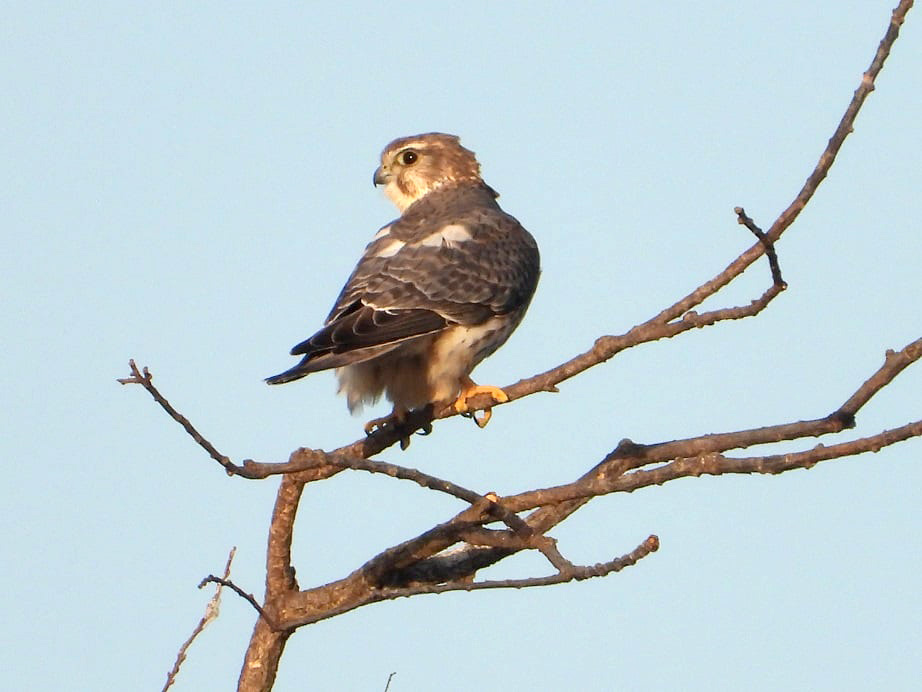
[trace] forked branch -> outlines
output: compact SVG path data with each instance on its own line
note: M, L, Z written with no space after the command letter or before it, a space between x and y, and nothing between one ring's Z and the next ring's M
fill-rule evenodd
M738 473L779 473L796 468L808 468L822 461L876 450L922 434L922 420L829 446L818 445L792 453L732 457L727 452L780 441L801 440L851 429L860 410L908 366L922 358L922 337L896 352L888 352L884 364L832 413L820 418L649 444L623 441L580 478L569 484L502 497L475 491L422 472L369 458L415 431L430 429L433 420L457 414L452 410L413 412L402 429L385 428L333 451L299 448L284 463L235 462L218 451L154 386L150 372L130 362L131 375L119 382L141 385L228 474L254 479L282 474L269 534L264 605L225 578L206 579L233 588L260 612L239 680L239 690L270 690L288 637L296 628L381 600L445 591L532 587L603 576L633 564L658 549L658 538L651 536L624 556L593 566L576 566L566 559L547 532L595 496L618 492L628 492L692 475ZM775 245L805 207L831 168L898 35L913 0L902 0L893 12L886 32L826 148L795 198L765 232L738 206L736 219L756 236L756 242L708 281L646 321L619 335L603 335L586 351L553 368L503 388L511 402L538 392L557 391L558 385L632 347L724 322L756 315L786 288ZM342 580L302 590L295 579L290 555L296 512L305 484L330 477L345 469L382 474L454 496L466 505L454 517L411 539L379 553ZM699 313L694 310L742 274L762 255L767 256L773 282L747 305L729 306ZM475 581L476 572L522 550L538 550L556 570L549 576L493 581ZM483 403L472 398L472 405L498 405L485 395ZM532 510L524 519L519 513Z

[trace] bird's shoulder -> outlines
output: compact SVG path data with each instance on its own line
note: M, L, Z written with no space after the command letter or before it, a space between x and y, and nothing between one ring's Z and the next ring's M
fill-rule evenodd
M342 290L328 318L328 322L337 319L360 304L406 308L437 308L444 300L456 305L470 303L497 304L496 309L500 311L520 293L505 285L507 277L525 277L526 292L530 292L540 270L537 243L515 218L502 210L496 200L497 195L490 187L482 184L450 186L433 191L406 209L400 218L381 228L369 244Z
M487 231L491 228L514 220L500 208L496 200L497 194L484 183L468 184L447 184L431 192L408 207L400 217L384 227L390 238L410 244L419 243L447 225L466 226L471 232Z

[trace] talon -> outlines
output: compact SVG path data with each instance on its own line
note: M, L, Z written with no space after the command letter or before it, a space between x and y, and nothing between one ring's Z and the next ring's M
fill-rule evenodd
M476 411L469 408L468 399L484 393L489 394L495 403L505 403L509 401L508 395L499 387L491 386L477 385L468 377L461 379L462 389L461 393L452 406L453 410L462 415L471 417L480 428L485 427L492 417L491 407L482 408L483 416L478 418Z
M373 419L367 422L364 426L365 435L370 436L378 430L383 429L385 425L389 422L391 416L387 416L379 418Z
M399 427L406 421L407 411L395 408L389 415L382 417L373 419L367 422L364 426L365 433L370 436L374 433L387 427Z
M481 418L477 418L476 412L471 412L470 416L478 427L482 429L487 425L490 420L492 416L492 408L487 408L482 411L483 414Z

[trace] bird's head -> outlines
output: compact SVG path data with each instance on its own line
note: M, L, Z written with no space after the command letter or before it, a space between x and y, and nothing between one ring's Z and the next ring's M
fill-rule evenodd
M439 133L429 133L396 139L385 147L381 156L381 164L374 173L374 185L384 185L386 194L398 208L402 212L414 202L447 183L462 182L481 182L480 167L473 152L461 146L458 136Z

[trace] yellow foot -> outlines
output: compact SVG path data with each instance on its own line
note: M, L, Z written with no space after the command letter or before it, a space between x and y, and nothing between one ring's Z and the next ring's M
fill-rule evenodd
M467 377L462 382L462 391L452 407L456 412L465 415L469 415L480 428L486 427L492 416L492 409L488 406L482 410L483 416L478 418L475 411L469 407L468 400L480 394L489 394L495 403L504 403L510 400L504 391L498 387L477 385Z

